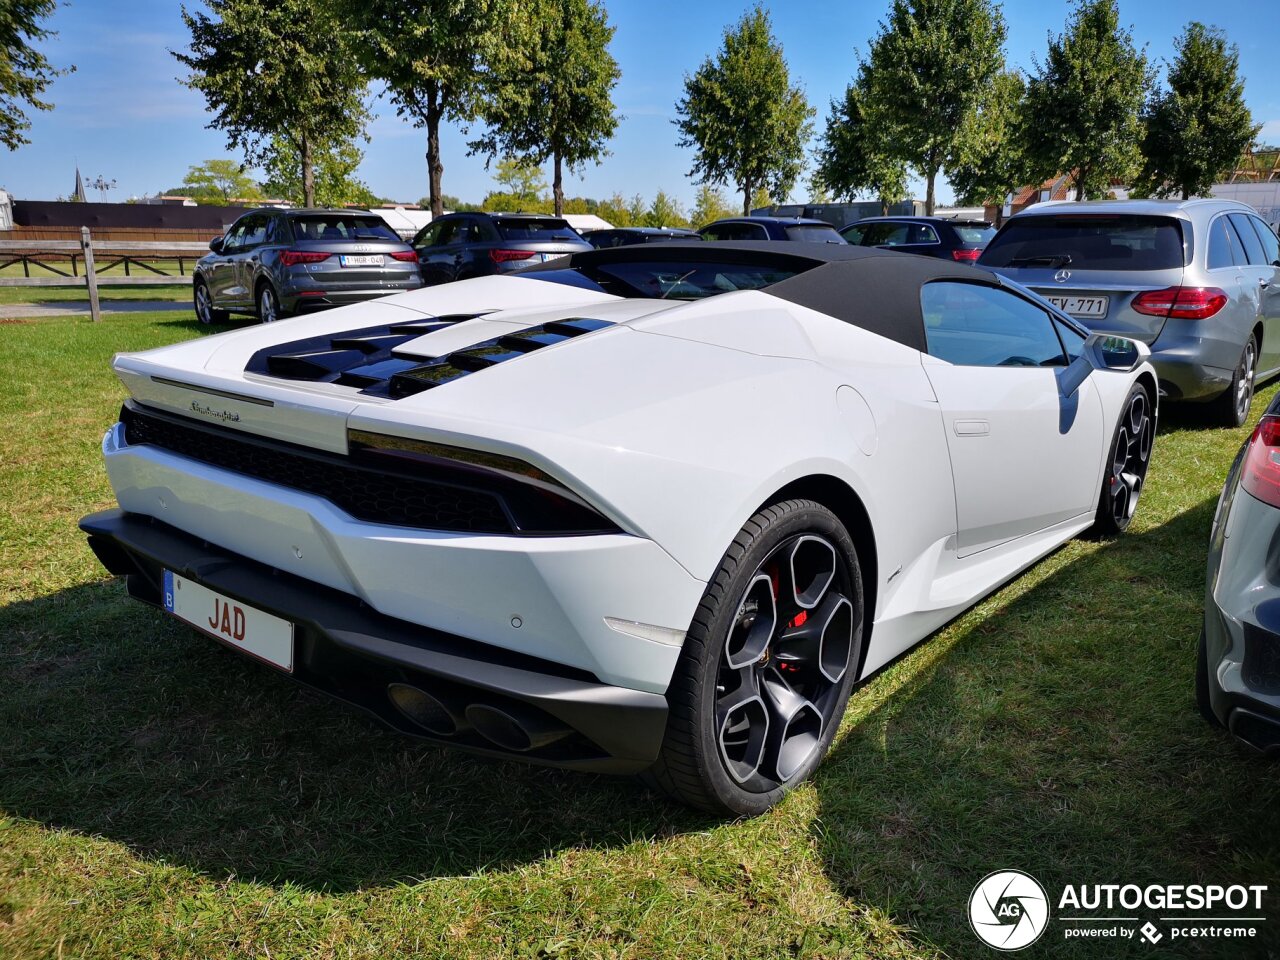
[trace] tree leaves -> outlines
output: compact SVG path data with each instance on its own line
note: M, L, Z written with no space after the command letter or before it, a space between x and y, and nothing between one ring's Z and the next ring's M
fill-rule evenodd
M74 66L62 71L53 67L44 55L30 44L53 36L40 24L56 10L56 0L5 0L0 6L0 143L11 151L30 142L23 133L31 126L23 107L49 111L52 105L40 98L56 77L75 70Z

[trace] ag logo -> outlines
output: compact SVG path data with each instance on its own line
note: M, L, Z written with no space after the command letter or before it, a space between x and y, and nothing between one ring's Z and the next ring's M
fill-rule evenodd
M1048 898L1042 886L1033 878L1019 870L995 871L982 879L975 887L969 900L968 911L972 929L983 942L997 950L1008 951L1020 950L1035 942L1045 930L1049 916Z
M1063 269L1059 269L1054 275L1053 279L1057 282L1061 283L1069 280L1072 274L1069 270Z

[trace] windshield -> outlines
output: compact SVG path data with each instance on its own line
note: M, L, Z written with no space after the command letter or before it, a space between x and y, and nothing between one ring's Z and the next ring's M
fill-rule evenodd
M822 242L844 244L844 239L830 224L797 224L787 226L785 229L788 239L792 241L809 242Z
M988 243L995 234L995 229L990 224L953 224L953 228L963 243Z
M507 241L543 241L548 240L581 241L582 237L564 220L555 218L543 218L537 219L525 218L508 220L495 217L495 223L503 239Z
M400 242L400 238L381 218L368 216L363 217L337 213L297 216L289 218L296 240L342 241L347 240L380 240Z
M1036 266L1043 267L1069 267L1073 270L1121 270L1132 271L1180 268L1183 264L1182 232L1176 219L1165 217L1134 215L1061 214L1022 217L1011 220L990 242L979 260L980 264L991 268Z
M522 277L597 289L620 297L686 300L696 300L738 290L755 290L780 282L802 272L802 268L774 267L761 265L708 262L661 261L657 262L618 263L576 267L550 271L536 270L520 273Z

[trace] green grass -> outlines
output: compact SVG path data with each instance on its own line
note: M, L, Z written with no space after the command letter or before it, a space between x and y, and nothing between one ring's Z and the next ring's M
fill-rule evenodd
M39 304L70 301L88 301L87 289L82 284L75 286L0 286L0 305L13 304ZM166 300L190 302L192 295L191 286L161 284L157 285L114 285L98 287L100 300L134 300L139 301Z
M1280 914L1280 772L1202 724L1192 704L1193 650L1200 622L1207 529L1224 471L1247 431L1207 429L1167 417L1135 528L1115 542L1074 541L957 621L856 694L832 754L815 779L754 822L722 823L671 806L633 783L479 760L394 735L124 598L122 584L105 578L74 526L82 514L112 504L97 446L123 395L107 369L109 355L200 334L186 312L0 327L0 861L0 958L461 957L983 958L993 956L968 930L964 907L973 884L991 869L1023 868L1054 889L1067 882L1271 882L1267 915ZM1066 943L1057 922L1026 957L1145 957L1155 952L1130 942ZM1267 956L1261 943L1204 955ZM1273 952L1280 941L1279 916L1264 926ZM1190 949L1164 941L1161 956Z

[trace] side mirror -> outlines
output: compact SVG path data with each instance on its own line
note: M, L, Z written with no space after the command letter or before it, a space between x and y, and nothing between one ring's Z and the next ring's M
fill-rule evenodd
M224 243L224 238L220 236L212 239L208 245L210 250L214 253L220 253L223 251Z

